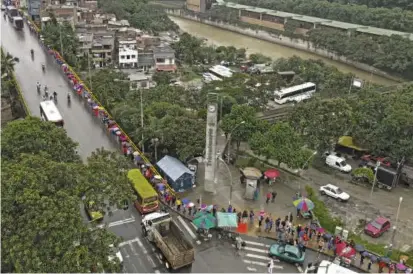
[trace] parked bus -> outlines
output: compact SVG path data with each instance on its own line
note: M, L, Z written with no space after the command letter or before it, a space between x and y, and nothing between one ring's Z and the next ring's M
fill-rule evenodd
M134 204L137 210L142 214L150 213L151 212L156 211L159 207L158 194L152 186L143 175L139 169L133 169L128 172L128 177L137 196L137 199Z
M306 270L305 269L305 273L328 274L354 274L359 273L329 261L325 260L324 260L319 263L319 264L308 266Z
M54 102L52 101L44 101L40 103L40 113L42 120L47 121L53 122L56 126L63 127L64 123L63 119L61 115Z
M274 92L274 102L278 104L284 104L290 102L298 102L311 98L312 94L316 91L316 84L309 82L303 84L281 89Z

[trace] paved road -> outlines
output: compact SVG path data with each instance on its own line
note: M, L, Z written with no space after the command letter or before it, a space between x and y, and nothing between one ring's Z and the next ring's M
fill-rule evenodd
M16 31L9 22L1 18L2 22L1 27L1 42L3 47L14 56L20 59L19 63L15 66L16 77L20 84L22 91L32 115L40 116L39 105L41 98L36 91L36 82L39 81L42 85L47 84L51 93L55 90L58 94L58 108L64 119L65 123L64 127L71 138L79 143L79 153L84 160L93 151L97 148L115 149L115 143L112 143L100 126L84 106L84 103L74 95L70 107L67 103L66 97L68 92L71 92L68 83L59 70L57 65L47 53L42 48L34 35L29 30L26 25L23 31ZM42 73L41 64L46 64L46 72ZM30 49L34 49L34 61L30 55Z

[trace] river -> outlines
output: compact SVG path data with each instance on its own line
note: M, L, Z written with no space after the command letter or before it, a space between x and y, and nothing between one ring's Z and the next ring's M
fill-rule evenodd
M184 31L195 36L207 39L207 43L219 46L227 46L242 47L247 49L247 53L260 53L275 59L286 57L298 56L304 59L321 59L326 63L333 66L346 73L350 72L363 79L371 81L378 84L387 85L397 84L397 82L391 80L356 68L352 66L323 57L318 55L269 42L247 36L190 20L171 16L170 18Z

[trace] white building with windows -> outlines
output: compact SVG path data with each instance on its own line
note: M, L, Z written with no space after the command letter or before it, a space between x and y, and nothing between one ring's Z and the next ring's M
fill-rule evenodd
M119 51L118 58L119 68L133 68L137 67L138 63L138 52L136 44L136 40L130 40L132 41L127 40L129 41L119 41L118 50Z

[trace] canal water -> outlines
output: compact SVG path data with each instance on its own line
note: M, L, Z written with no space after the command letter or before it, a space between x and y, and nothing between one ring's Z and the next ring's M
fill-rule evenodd
M336 67L341 71L346 72L350 72L363 79L371 81L378 84L387 85L397 84L397 82L391 80L380 76L374 75L368 72L356 68L352 66L323 57L315 54L276 44L222 29L190 20L177 17L170 17L182 30L190 34L198 37L207 39L207 43L219 46L232 46L240 48L246 48L247 53L260 53L275 59L286 57L298 56L304 59L320 59L328 64Z

